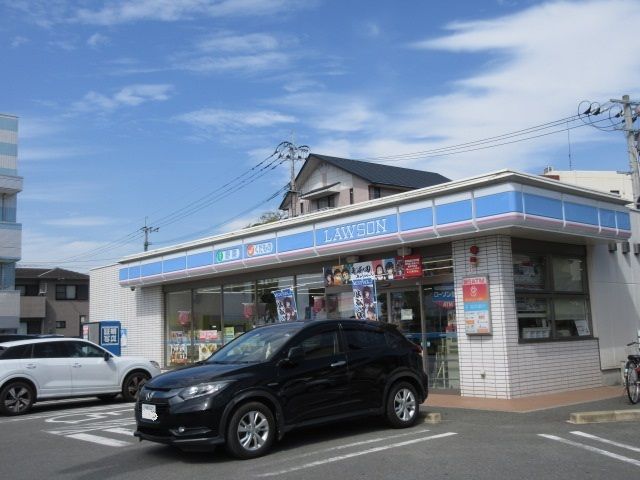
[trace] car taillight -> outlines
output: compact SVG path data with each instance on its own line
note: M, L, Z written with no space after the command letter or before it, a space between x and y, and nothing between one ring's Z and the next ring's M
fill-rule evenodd
M416 352L418 355L423 356L423 350L421 346L416 344L412 344L412 350Z

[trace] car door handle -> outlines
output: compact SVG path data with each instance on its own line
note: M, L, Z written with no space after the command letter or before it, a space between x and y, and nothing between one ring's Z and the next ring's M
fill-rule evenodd
M82 366L82 365L78 363L75 363L71 366L74 368L81 368Z
M340 361L335 362L330 365L332 368L341 367L346 365L346 361L342 360Z
M36 367L36 365L32 363L28 363L30 364L26 364L25 367L28 369L35 369Z

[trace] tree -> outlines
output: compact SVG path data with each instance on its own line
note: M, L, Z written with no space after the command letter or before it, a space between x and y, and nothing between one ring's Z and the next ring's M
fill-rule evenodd
M283 219L287 216L286 212L282 211L269 211L262 214L257 222L248 224L246 228L257 226L270 223L276 222Z

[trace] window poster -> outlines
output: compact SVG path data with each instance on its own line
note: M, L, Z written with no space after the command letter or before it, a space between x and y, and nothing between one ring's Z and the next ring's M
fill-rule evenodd
M468 277L463 279L463 297L464 313L465 333L469 335L482 335L491 334L490 310L488 277L484 276L477 276L473 277Z
M421 254L386 258L348 264L344 264L324 267L323 271L324 283L325 287L345 285L350 285L354 279L362 278L372 276L378 281L389 280L399 280L413 278L418 278L423 276L423 268Z
M274 291L273 294L275 298L278 317L279 322L297 321L297 311L295 298L293 290L294 289L288 288Z
M377 320L377 300L375 282L374 277L369 277L353 279L353 299L355 318L361 320Z

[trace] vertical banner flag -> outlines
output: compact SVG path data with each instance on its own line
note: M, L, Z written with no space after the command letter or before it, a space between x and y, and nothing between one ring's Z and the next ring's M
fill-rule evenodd
M278 317L279 322L297 321L297 309L293 289L287 288L288 289L277 290L273 292L275 298Z
M355 318L361 320L377 320L377 299L375 281L373 276L352 279L353 291L353 297Z
M491 334L489 295L488 280L487 276L479 276L475 277L468 277L463 279L463 296L465 329L465 333L469 335L474 335Z

